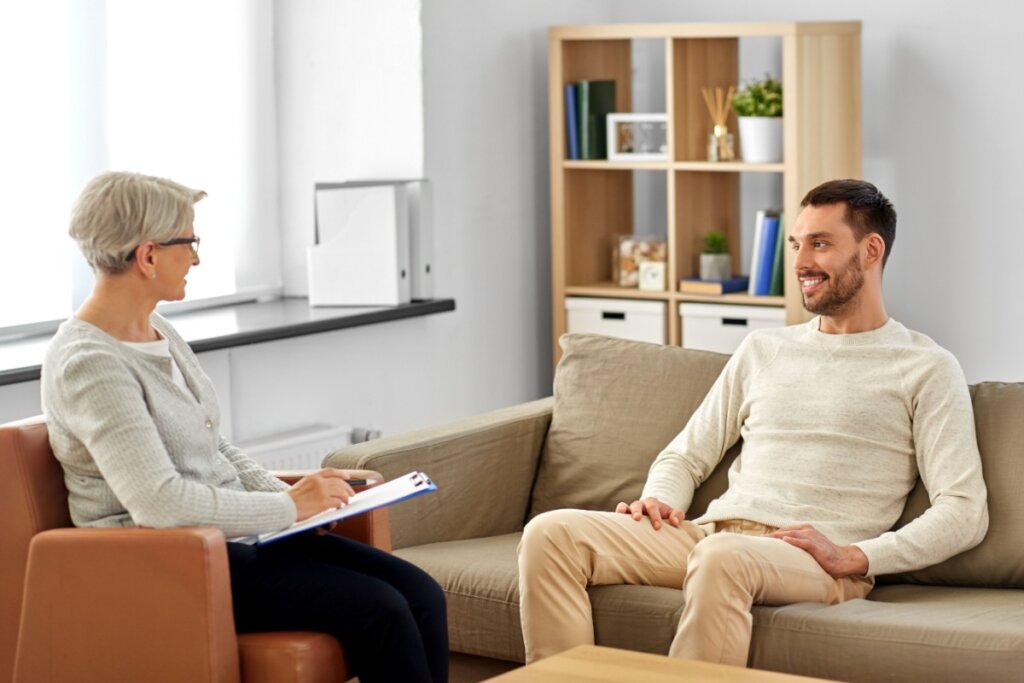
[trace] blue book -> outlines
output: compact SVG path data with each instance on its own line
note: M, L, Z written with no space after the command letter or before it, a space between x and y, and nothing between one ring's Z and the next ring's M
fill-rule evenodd
M771 286L771 277L780 223L778 216L766 216L764 220L762 238L758 246L757 262L758 264L753 294L761 296L769 294Z
M786 247L785 225L782 215L779 219L780 223L777 239L772 270L769 294L773 296L780 296L784 294L784 251Z
M741 275L722 280L703 280L699 278L684 278L680 280L679 289L681 293L716 295L748 291L749 277L745 275Z
M568 148L568 157L571 161L580 159L579 146L579 140L577 126L577 115L576 88L574 84L567 84L564 89L565 95L566 133Z

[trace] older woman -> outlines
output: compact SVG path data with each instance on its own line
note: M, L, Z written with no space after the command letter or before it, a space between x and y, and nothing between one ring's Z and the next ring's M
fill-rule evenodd
M53 449L64 468L73 523L92 527L210 525L220 528L229 539L276 530L347 501L352 492L346 472L328 469L307 476L289 488L219 435L220 416L213 386L188 346L167 321L154 312L157 302L184 298L188 270L199 263L199 238L193 233L193 205L206 194L163 178L112 172L100 175L86 186L73 211L70 232L96 274L94 290L75 315L61 326L47 352L42 375L42 399ZM330 535L300 534L263 547L237 542L227 543L236 626L239 631L308 630L332 633L343 646L351 668L364 681L445 681L447 677L447 631L444 596L436 582L413 565L355 541Z

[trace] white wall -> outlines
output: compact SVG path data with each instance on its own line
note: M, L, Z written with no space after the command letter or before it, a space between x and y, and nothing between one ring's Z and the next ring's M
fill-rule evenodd
M984 3L869 0L805 2L798 0L716 2L712 0L609 0L605 2L474 2L470 0L424 0L424 43L427 171L443 187L438 200L439 220L449 232L437 245L442 253L460 249L446 240L472 241L481 254L501 253L501 262L457 262L457 277L464 282L497 277L506 290L485 284L464 296L467 286L453 287L474 309L495 301L528 328L539 347L520 372L542 375L546 369L543 346L549 329L548 163L545 31L549 25L569 23L670 21L862 20L864 175L892 199L900 216L895 247L885 275L889 313L908 326L927 333L958 356L969 380L1024 380L1024 309L1018 263L1024 250L1024 231L1018 224L1018 179L1024 176L1024 128L1018 122L1024 107L1024 90L1013 86L1014 69L1024 62L1024 42L1020 38L1024 6L1005 0ZM760 205L778 189L744 179L755 199L743 205Z
M1014 85L1017 66L1024 64L1023 5L1004 0L983 3L868 0L858 2L781 0L767 3L756 0L712 1L634 0L612 3L609 22L683 21L862 20L864 175L893 200L900 218L893 254L886 271L886 295L890 314L910 327L925 332L958 356L969 381L1024 380L1024 359L1020 341L1024 336L1024 309L1019 262L1024 249L1024 233L1019 224L1019 179L1024 176L1024 128L1018 123L1024 107L1024 90Z
M352 180L421 177L423 170L422 58L418 0L390 0L378 3L355 0L311 0L300 2L278 0L274 3L276 87L277 95L281 246L286 294L306 294L306 247L314 242L314 183Z
M463 321L462 333L445 341L453 346L458 363L452 373L465 379L452 389L465 392L466 405L500 405L551 394L551 326L547 79L547 25L606 21L609 3L586 0L487 2L464 0L423 0L425 136L425 172L435 183L435 258L439 266L440 292L456 296Z
M240 441L315 421L374 426L390 434L550 394L550 264L548 255L546 41L543 25L602 19L608 5L576 0L551 8L535 0L507 8L497 3L453 2L394 0L384 3L322 0L307 3L279 2L275 5L281 206L285 284L289 293L305 292L305 249L313 235L313 182L426 175L434 184L435 296L455 298L455 312L231 350L232 413L235 438Z
M34 381L0 386L0 423L21 419L37 415L41 412L40 405L39 391L40 381Z
M547 332L537 332L538 319L546 325L547 310L534 310L544 286L533 281L547 270L534 263L535 238L521 242L520 233L540 235L544 227L533 219L517 220L518 211L468 225L461 218L463 174L475 172L464 164L426 171L435 183L435 287L437 296L455 298L455 312L238 348L200 358L217 377L222 403L229 403L233 438L241 441L316 422L376 426L390 434L530 399L549 392ZM423 55L419 0L368 3L357 0L312 0L305 2L275 2L274 9L281 241L284 281L289 294L305 293L305 249L313 238L313 185L317 181L424 176ZM39 412L38 382L0 388L0 419L13 419ZM527 44L505 69L544 68L543 42ZM543 181L507 193L510 206L532 206L547 182ZM543 138L546 127L533 99L526 107ZM460 131L473 105L448 115ZM511 109L504 114L513 122L525 120L522 111ZM443 142L434 155L448 159ZM516 174L530 165L510 163Z
M249 347L239 354L231 376L244 397L233 404L236 438L250 438L302 422L375 423L390 433L539 396L550 391L546 28L553 24L640 21L700 21L861 19L863 23L864 172L895 202L901 223L885 285L891 315L929 334L959 357L969 380L1024 380L1024 361L1019 349L1024 327L1018 260L1024 249L1024 231L1018 225L1016 180L1024 176L1024 133L1018 122L1024 96L1013 84L1013 69L1024 62L1024 43L1019 37L1024 8L1006 1L977 4L917 0L844 2L667 0L475 2L471 0L424 0L422 9L423 157L418 161L415 147L389 159L411 173L420 164L435 184L437 292L457 299L457 312ZM319 110L323 93L290 94L286 69L279 74L279 92L287 98L278 118L289 121L289 106L320 118L326 138L313 142L281 137L282 219L306 240L312 229L298 214L312 211L312 183L321 163L351 164L345 117L325 111L359 105L364 88L343 82L359 65L374 64L373 44L414 56L388 41L389 30L408 37L410 0L382 3L322 2L277 4L276 31L320 52L291 55L300 70L315 72L317 84L337 90ZM31 384L0 388L0 417L33 414L38 408L37 389ZM327 59L339 42L359 45L360 55ZM295 286L298 249L290 243L281 246L293 265L285 277ZM391 11L402 13L398 27L390 27Z

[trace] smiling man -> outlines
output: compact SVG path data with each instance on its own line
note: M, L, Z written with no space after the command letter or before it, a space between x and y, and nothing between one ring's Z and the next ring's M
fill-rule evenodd
M834 180L809 191L788 238L805 307L817 316L805 324L752 332L741 345L684 429L654 460L639 500L619 503L614 512L562 510L541 514L527 525L519 550L521 612L528 663L595 639L586 586L625 583L683 588L687 599L669 655L745 666L752 628L751 605L814 602L833 604L868 595L876 575L918 569L938 562L980 543L988 528L986 497L968 387L956 359L930 339L887 317L882 292L882 273L895 238L896 212L874 185L860 180ZM697 520L684 519L695 489L710 475L726 451L742 437L742 452L729 471L729 488ZM931 507L912 523L892 532L919 474L929 492Z
M895 236L896 216L891 204L871 183L853 180L838 180L823 184L810 192L801 203L803 208L787 241L796 254L796 270L805 309L820 316L820 331L832 334L864 332L882 327L888 319L881 291L883 269L891 251Z

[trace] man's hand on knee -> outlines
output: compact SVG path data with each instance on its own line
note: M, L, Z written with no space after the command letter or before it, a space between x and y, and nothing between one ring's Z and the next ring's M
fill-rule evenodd
M848 576L863 576L868 572L869 564L866 556L856 545L840 546L833 543L823 534L812 526L807 524L779 528L767 536L780 539L809 553L825 571L835 578L842 578Z
M649 497L641 500L637 500L629 504L621 502L616 505L615 512L632 516L634 520L640 521L645 514L652 525L656 530L661 528L663 520L674 527L678 527L685 518L685 513L653 497Z

